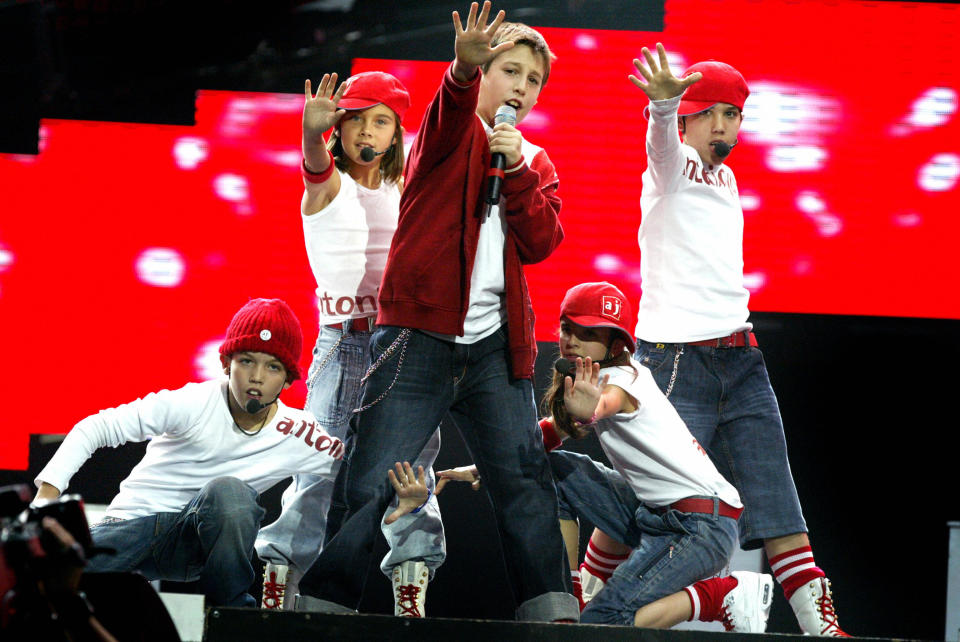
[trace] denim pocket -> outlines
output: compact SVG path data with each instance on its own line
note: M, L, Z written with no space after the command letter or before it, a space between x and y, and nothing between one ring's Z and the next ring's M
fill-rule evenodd
M655 372L664 365L668 352L672 352L672 344L653 343L644 341L638 342L636 357L640 363L653 372Z

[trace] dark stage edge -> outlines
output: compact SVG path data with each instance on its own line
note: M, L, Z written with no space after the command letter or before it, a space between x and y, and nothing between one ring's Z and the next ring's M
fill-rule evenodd
M402 640L441 640L445 642L503 642L517 640L536 642L685 642L701 641L740 642L762 639L811 642L814 638L799 635L767 633L761 634L643 629L617 626L557 624L441 618L411 619L369 614L329 614L267 611L241 608L213 608L207 611L203 641L208 642L222 642L244 640L320 641L325 640L347 641ZM864 640L901 640L905 638L856 638Z

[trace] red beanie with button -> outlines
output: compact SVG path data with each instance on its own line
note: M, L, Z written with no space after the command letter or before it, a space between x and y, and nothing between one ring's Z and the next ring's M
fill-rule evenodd
M228 326L226 336L219 349L221 360L224 364L237 352L260 352L272 355L282 363L286 369L290 382L301 378L298 364L302 351L302 331L299 321L289 306L281 299L253 299L247 303L236 313Z

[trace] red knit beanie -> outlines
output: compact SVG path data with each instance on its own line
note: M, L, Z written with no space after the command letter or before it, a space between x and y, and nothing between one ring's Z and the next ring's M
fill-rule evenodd
M281 299L253 299L247 303L236 313L228 326L226 336L219 349L221 360L225 364L235 353L244 351L268 353L278 359L285 366L291 382L301 377L298 364L302 351L302 332L300 324L290 307Z

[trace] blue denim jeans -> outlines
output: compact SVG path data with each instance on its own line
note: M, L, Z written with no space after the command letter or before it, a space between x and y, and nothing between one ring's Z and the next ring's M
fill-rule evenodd
M517 618L531 620L577 619L577 603L570 593L569 571L559 530L556 492L538 428L531 380L511 379L505 326L481 341L468 345L444 341L410 329L388 326L376 328L370 345L372 362L380 364L367 382L363 400L364 411L355 418L353 442L340 471L328 522L328 534L324 550L299 584L301 594L319 599L298 601L298 608L313 609L300 603L356 607L361 599L372 549L382 515L394 493L385 476L396 461L413 460L422 451L444 416L448 413L459 430L483 478L484 487L492 503L513 596L520 605Z
M198 580L210 606L256 606L255 600L247 592L256 576L251 561L254 541L265 510L257 504L257 491L234 477L219 477L207 483L197 496L178 513L161 513L134 519L115 521L106 520L90 528L95 546L114 548L116 555L102 554L92 557L85 572L139 572L148 579L184 582Z
M369 341L372 333L351 331L321 326L313 352L313 359L308 373L306 406L328 433L347 442L350 420L359 404L362 391L361 380L369 365ZM297 575L310 567L322 548L334 481L315 475L295 475L292 482L285 490L281 499L282 511L278 519L261 530L256 542L257 555L264 561L294 566ZM394 567L408 560L426 561L431 576L446 558L444 531L437 500L433 495L427 506L417 514L405 516L391 525L380 525L390 548L381 565L383 572L390 578ZM423 452L412 462L414 466L424 465L431 489L435 483L433 464L440 449L440 434L438 428Z
M559 494L561 518L570 520L582 518L617 540L634 548L628 559L619 566L601 590L588 604L581 615L581 622L632 626L637 609L676 592L696 581L715 575L726 566L737 542L737 523L732 518L671 510L661 513L649 508L640 501L620 474L584 455L556 449L548 455Z
M636 359L651 370L660 389L665 393L675 369L675 380L668 398L695 437L706 450L721 474L737 488L745 507L740 519L740 542L744 549L760 548L763 540L807 531L789 464L783 426L776 397L770 383L762 353L758 348L721 348L637 341Z

